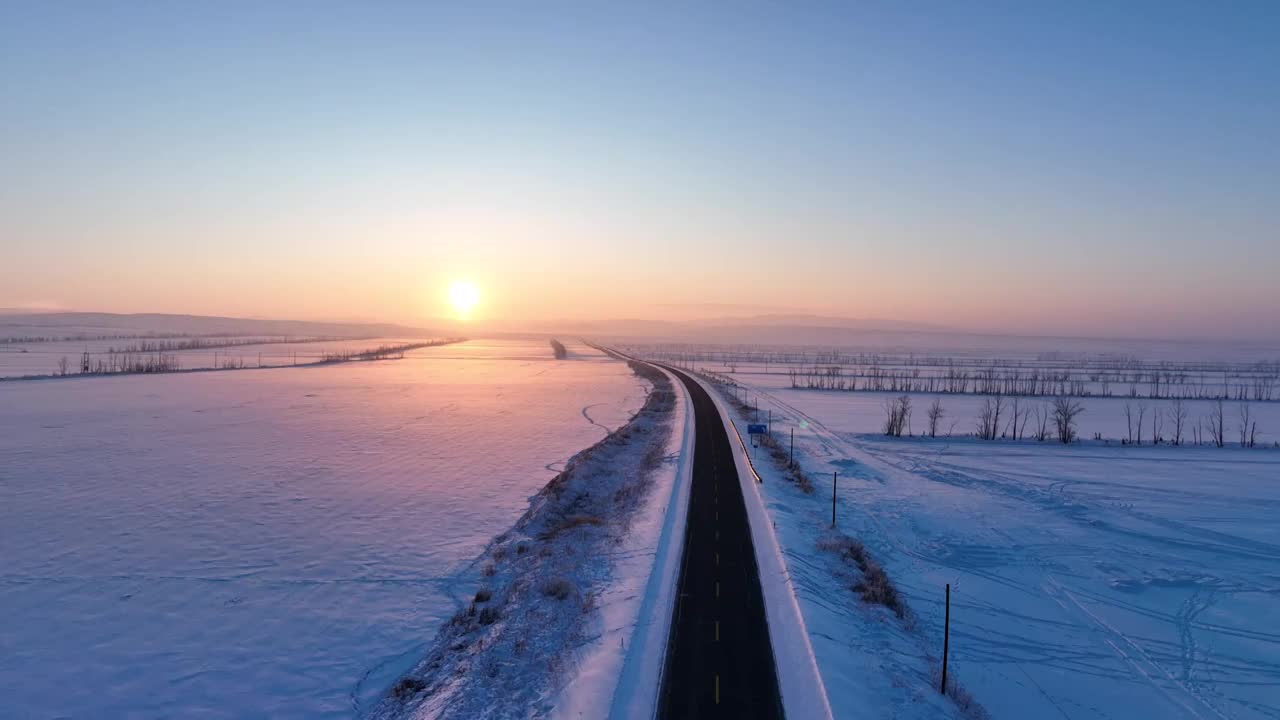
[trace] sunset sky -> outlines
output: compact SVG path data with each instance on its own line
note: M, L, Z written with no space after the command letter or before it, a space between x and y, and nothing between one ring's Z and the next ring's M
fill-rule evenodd
M474 321L513 324L559 318L681 318L719 314L811 313L1025 332L1194 336L1280 336L1280 4L1272 3L766 3L458 3L452 10L423 3L132 3L108 10L103 3L29 3L0 6L0 307L427 322L450 314L448 287L463 278L480 288Z

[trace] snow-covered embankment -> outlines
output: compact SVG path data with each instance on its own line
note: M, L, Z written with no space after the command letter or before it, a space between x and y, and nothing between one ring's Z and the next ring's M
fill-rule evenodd
M390 688L386 697L373 711L372 717L604 717L613 707L626 715L652 699L660 672L674 584L665 578L677 569L682 499L687 497L687 458L691 456L692 433L687 430L688 398L669 375L644 364L631 365L652 387L642 409L625 425L576 457L532 499L528 510L509 531L494 539L476 563L479 577L475 598L441 629L426 656Z

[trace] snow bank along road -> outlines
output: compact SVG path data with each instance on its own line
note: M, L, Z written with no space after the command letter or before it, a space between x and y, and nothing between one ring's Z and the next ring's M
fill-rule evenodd
M659 716L666 718L700 717L773 718L783 714L755 552L742 490L729 440L715 404L701 385L683 373L667 367L688 389L694 408L696 435L692 479L678 591L659 699Z

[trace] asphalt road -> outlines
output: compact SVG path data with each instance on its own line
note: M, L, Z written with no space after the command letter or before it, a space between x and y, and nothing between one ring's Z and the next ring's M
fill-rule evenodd
M708 392L682 372L668 367L687 387L693 402L696 438L690 501L676 604L659 699L659 718L782 718L783 713L752 540L743 497L728 435Z

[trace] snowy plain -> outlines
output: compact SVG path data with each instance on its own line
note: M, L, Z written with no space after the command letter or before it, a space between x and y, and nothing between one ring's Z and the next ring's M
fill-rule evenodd
M878 701L882 712L927 718L941 713L927 697L903 690L924 673L910 647L935 660L941 653L944 585L953 585L951 672L995 718L1280 718L1280 596L1280 453L1272 449L1110 446L1100 443L981 442L971 438L890 440L874 434L883 415L875 394L818 392L755 386L748 389L783 440L795 429L796 454L818 487L813 497L780 485L765 490L837 718ZM917 621L911 638L831 599L830 574L813 551L814 524L828 522L833 472L837 472L839 528L864 543L904 594ZM881 657L867 660L867 647L881 647Z
M114 350L123 355L132 346L144 343L180 342L190 340L212 343L226 342L235 343L226 347L163 351L164 355L173 357L181 370L211 369L230 363L248 368L265 367L279 367L318 362L328 354L361 352L383 346L391 346L426 342L424 338L323 339L312 342L278 342L279 338L237 337L228 338L205 338L82 340L6 344L0 345L0 378L19 378L57 374L60 360L66 359L72 373L76 372L83 353L89 353L93 360L105 358ZM151 352L135 353L131 355L146 358L157 354Z
M359 714L420 656L437 628L469 599L472 559L527 508L529 497L555 475L564 461L628 419L644 400L645 387L624 364L575 345L569 361L556 362L544 341L478 341L411 352L404 359L313 367L167 375L70 378L0 384L0 649L0 690L5 716L349 717Z
M902 393L791 388L789 376L783 373L739 372L729 376L747 386L768 392L786 403L800 407L845 432L875 434L880 432L885 418L884 404ZM1126 438L1129 430L1124 407L1129 404L1136 424L1139 408L1147 409L1142 426L1143 442L1150 442L1156 413L1161 412L1162 434L1167 442L1172 436L1172 401L1164 398L1085 397L1071 399L1085 409L1077 419L1081 438L1091 439L1097 434L1114 443ZM912 393L911 432L918 435L927 431L926 412L934 397L939 398L946 414L939 424L939 435L972 435L984 396L975 394L944 394ZM1280 440L1280 401L1246 402L1252 422L1256 422L1256 444L1270 446ZM1187 416L1184 442L1192 442L1191 425L1205 420L1213 410L1213 400L1188 399L1184 401ZM1238 444L1239 411L1241 402L1227 399L1223 404L1226 441ZM1047 410L1053 398L1041 397L1019 397L1022 409L1041 407ZM1006 409L1014 398L1005 396ZM1034 419L1026 423L1027 430L1033 426ZM1210 442L1206 433L1202 441Z

